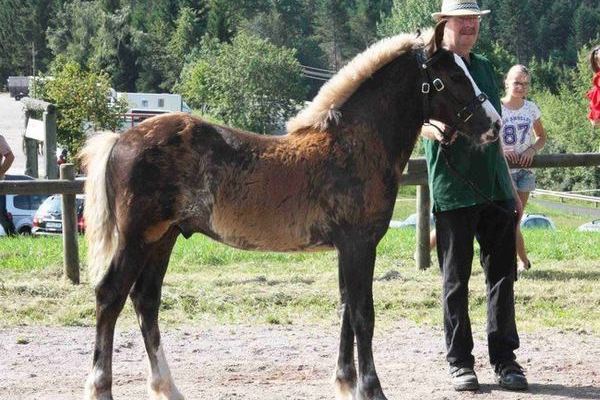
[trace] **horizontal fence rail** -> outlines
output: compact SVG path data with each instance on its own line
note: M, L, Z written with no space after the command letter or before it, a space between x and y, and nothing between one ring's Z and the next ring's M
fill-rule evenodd
M61 169L61 179L55 180L0 181L0 194L61 194L72 197L63 204L72 209L63 212L63 241L65 245L65 275L75 283L79 283L79 270L73 271L74 263L79 263L76 237L77 233L74 214L76 214L74 196L83 192L85 179L72 179L73 174L67 169L74 169L73 164L62 164ZM417 247L416 260L418 269L425 269L429 267L431 262L430 257L429 238L430 228L429 224L430 198L427 180L427 170L425 158L410 159L400 181L401 185L417 185L417 208L418 212L417 225ZM580 153L576 154L561 154L535 155L531 168L594 166L600 166L600 153ZM597 199L598 197L568 194L569 198L591 197Z
M547 190L539 189L535 189L531 194L532 198L541 195L555 197L560 198L562 202L564 199L568 199L592 202L595 204L595 207L598 207L600 203L600 197L594 196L584 195L575 193L563 192Z
M418 269L425 269L429 268L431 264L429 239L430 231L429 219L430 207L429 200L430 194L428 184L428 176L426 162L425 158L410 159L401 178L400 183L403 185L417 185L417 228L416 238L417 242L416 249L416 263ZM600 153L576 153L572 154L554 154L536 155L530 168L580 167L583 166L600 166ZM520 166L509 163L510 168L519 168Z
M567 167L594 166L600 166L600 153L575 153L573 154L552 154L536 155L530 168L544 168ZM401 184L406 185L427 185L427 168L425 158L415 158L410 159L405 169L405 172L401 179ZM520 166L509 163L510 168L519 168Z
M5 194L37 194L41 195L62 194L82 194L84 191L84 179L78 179L73 181L64 179L60 179L56 180L28 180L0 181L0 195Z

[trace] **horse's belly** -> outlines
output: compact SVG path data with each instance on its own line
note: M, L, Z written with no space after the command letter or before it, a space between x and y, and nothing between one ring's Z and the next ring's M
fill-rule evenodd
M269 209L260 211L256 209L239 209L235 210L213 209L210 221L211 229L222 242L237 248L276 251L305 251L326 249L332 247L323 233L325 231L323 222L307 211L282 213L277 210Z

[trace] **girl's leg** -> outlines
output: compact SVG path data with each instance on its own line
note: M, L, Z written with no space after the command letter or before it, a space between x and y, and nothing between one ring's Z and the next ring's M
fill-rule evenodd
M520 229L520 224L517 224L516 235L516 245L518 261L518 265L519 269L529 269L530 264L525 247L524 240L523 236ZM525 192L517 191L518 194L523 206L523 210L525 209L529 196L530 192Z

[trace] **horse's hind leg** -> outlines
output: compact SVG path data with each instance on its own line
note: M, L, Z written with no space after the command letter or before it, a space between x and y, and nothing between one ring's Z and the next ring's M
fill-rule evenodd
M374 312L372 290L372 283L374 268L376 248L375 244L362 242L358 240L348 240L338 247L340 259L339 263L345 284L347 304L351 326L356 338L358 358L358 383L355 393L356 399L375 400L385 400L385 399L375 367L372 350L372 340L374 328Z
M341 310L340 308L341 318L341 328L338 358L334 377L336 392L336 400L350 400L354 397L357 375L354 360L354 332L351 326L350 319L350 314L347 297L345 282L343 277L341 263L338 270Z
M149 363L148 390L151 400L182 400L185 398L180 393L173 382L167 362L161 344L158 322L158 316L161 299L161 288L168 264L171 252L177 237L177 231L170 231L158 242L151 245L147 254L147 259L144 269L134 285L130 295L134 305L140 327L144 340Z
M93 368L86 383L85 394L85 400L112 400L112 355L115 324L127 298L129 292L138 275L143 262L143 258L140 246L136 243L135 245L127 244L117 250L106 273L96 288L96 338L93 362Z

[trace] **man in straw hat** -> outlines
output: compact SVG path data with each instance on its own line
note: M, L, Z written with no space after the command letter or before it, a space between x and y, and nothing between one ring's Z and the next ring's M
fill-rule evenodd
M474 369L473 342L468 309L468 286L473 258L473 241L476 237L480 245L480 260L485 273L488 296L488 317L487 328L489 356L500 385L510 390L524 390L528 384L522 368L515 360L514 350L520 346L515 320L513 284L516 279L515 229L522 212L521 204L512 183L499 141L475 148L455 132L445 132L452 136L451 144L442 144L443 136L436 128L425 125L422 129L436 224L438 257L443 277L443 311L447 354L453 386L457 390L478 390L479 384ZM463 58L474 80L500 114L501 108L499 92L490 62L480 55L471 52L478 38L481 17L491 11L480 9L475 0L443 0L441 12L431 14L438 23L444 23L444 46ZM431 122L443 131L448 131L449 127L438 121Z

